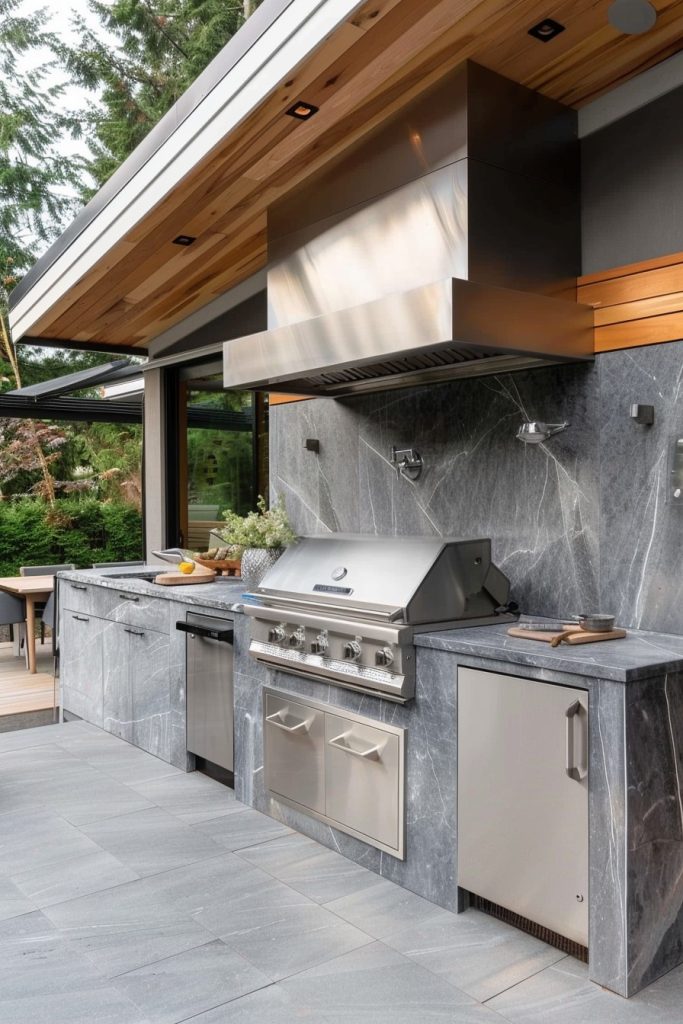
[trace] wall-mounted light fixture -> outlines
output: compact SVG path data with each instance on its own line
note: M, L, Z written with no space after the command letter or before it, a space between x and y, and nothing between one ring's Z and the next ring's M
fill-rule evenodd
M177 236L173 240L173 244L185 247L192 245L196 241L196 237L182 234Z
M565 30L565 26L551 18L545 18L528 30L528 34L542 42L548 42Z
M416 481L420 477L423 467L423 460L419 453L413 448L397 449L395 445L391 447L391 464L396 469L397 477L401 476L412 481Z
M657 9L647 0L613 0L608 9L608 19L611 25L623 34L636 35L644 33L653 28L657 19Z
M526 444L539 444L544 442L552 436L566 429L569 425L568 421L558 424L550 424L539 421L528 421L521 424L516 434L516 438Z
M286 114L299 120L307 120L317 113L319 109L318 107L303 101L299 101L286 111Z

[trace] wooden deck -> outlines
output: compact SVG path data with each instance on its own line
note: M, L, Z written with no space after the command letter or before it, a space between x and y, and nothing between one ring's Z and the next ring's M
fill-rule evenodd
M0 643L0 716L36 711L53 708L53 685L51 645L49 640L42 646L38 640L36 646L37 673L32 675L26 670L24 658L14 657L12 643Z

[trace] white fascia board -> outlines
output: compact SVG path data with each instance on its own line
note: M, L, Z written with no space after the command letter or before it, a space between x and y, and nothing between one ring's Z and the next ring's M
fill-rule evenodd
M60 298L164 197L230 132L235 129L282 80L361 4L357 0L294 0L129 182L55 262L11 311L10 320L14 339L19 340Z

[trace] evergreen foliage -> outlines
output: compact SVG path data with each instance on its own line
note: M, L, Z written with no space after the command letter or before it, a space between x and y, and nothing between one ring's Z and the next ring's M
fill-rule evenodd
M104 183L201 73L259 4L259 0L114 0L88 0L89 10L106 31L106 35L92 29L84 17L77 14L75 21L80 39L78 48L60 44L57 50L72 80L96 94L102 105L84 113L85 130L92 156L88 169L98 186ZM112 38L119 44L112 48Z

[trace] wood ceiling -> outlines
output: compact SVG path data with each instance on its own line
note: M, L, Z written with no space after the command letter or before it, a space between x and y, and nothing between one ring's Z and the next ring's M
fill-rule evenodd
M200 164L30 329L31 336L145 348L146 342L266 265L266 213L269 205L467 57L560 101L577 107L683 48L683 4L678 0L653 0L659 14L655 28L642 36L625 36L612 29L607 20L608 0L383 0L371 0L336 32ZM564 24L567 29L550 42L539 42L527 34L527 29L549 15ZM320 107L319 113L306 123L282 115L293 102L301 98ZM188 249L171 244L179 233L197 237Z

